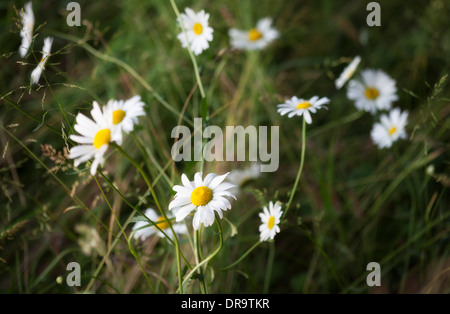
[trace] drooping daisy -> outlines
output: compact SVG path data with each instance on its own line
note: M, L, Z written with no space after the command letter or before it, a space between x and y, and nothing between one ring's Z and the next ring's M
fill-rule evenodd
M231 183L236 185L237 187L230 191L235 193L237 196L240 192L240 189L243 185L249 181L257 178L261 175L260 166L258 163L252 163L249 167L242 169L236 169L231 171L228 176L226 180Z
M22 58L25 56L31 44L33 37L33 32L35 20L34 14L32 8L32 3L30 0L24 7L20 12L22 27L20 31L20 35L22 39L21 45L19 48L19 53Z
M272 18L265 18L261 19L257 22L256 27L249 30L241 30L233 28L229 29L230 42L231 46L236 49L259 50L264 48L277 38L279 37L279 33L276 29L272 27Z
M117 142L120 146L122 137L118 136L119 132L110 124L110 120L101 109L97 102L93 101L93 109L91 110L91 114L94 120L91 120L81 113L78 113L74 129L81 135L71 135L70 138L74 141L81 144L73 147L70 150L69 158L75 159L74 165L76 167L83 162L94 158L90 171L91 175L95 175L98 165L104 162L104 155L108 148L110 143Z
M141 239L143 241L148 237L156 233L161 238L165 237L164 234L148 221L137 221L131 230L135 230L133 237L137 239ZM147 208L144 214L147 218L156 223L159 228L168 236L172 239L174 238L173 232L170 228L169 223L165 220L163 216L158 215L156 211L151 208ZM176 234L186 234L188 231L185 224L172 224L172 227ZM173 219L169 215L168 220Z
M273 240L276 234L280 232L279 224L283 211L281 210L281 206L277 201L274 205L271 200L269 204L269 208L265 206L262 213L259 213L259 217L261 218L262 223L259 227L260 235L260 242L267 241L265 240L271 239Z
M373 114L378 110L386 110L390 109L393 102L398 100L396 82L384 72L380 70L367 69L361 72L361 76L360 79L353 79L348 83L347 97L355 102L355 106L360 110L368 111Z
M352 61L344 70L339 77L335 82L336 88L340 90L343 86L353 75L361 60L361 56L356 56Z
M184 49L189 45L190 48L195 55L199 55L203 51L209 48L209 42L213 40L213 29L209 25L209 14L202 10L196 14L191 8L186 8L185 13L181 13L178 22L182 24L184 28L185 32L179 33L177 37L180 41Z
M305 120L308 124L312 123L311 113L315 113L317 109L321 109L324 104L327 104L331 101L326 97L320 98L316 95L308 100L294 96L288 100L284 103L278 105L278 111L282 116L288 113L288 117L290 118L296 115L299 116L303 116Z
M193 226L196 231L201 223L206 227L210 226L214 223L215 217L214 211L218 212L219 218L223 217L222 211L226 211L227 209L231 209L231 204L227 197L236 198L232 193L227 190L235 187L235 185L224 181L228 174L218 175L211 173L206 176L202 181L202 172L197 172L194 177L194 181L190 181L184 173L181 177L183 185L174 185L173 190L177 192L174 199L169 205L169 210L173 210L176 217L176 222L183 220L191 211L196 210L193 220Z
M401 138L403 139L407 137L405 127L407 123L408 115L408 111L402 112L397 108L390 110L389 116L385 115L386 114L381 115L379 123L375 123L371 132L371 137L374 142L380 149L385 148L391 147L394 142Z
M125 101L121 100L109 100L104 110L106 115L110 118L110 123L120 130L118 136L122 136L120 131L124 131L127 134L134 130L134 125L138 124L138 117L145 115L144 107L145 103L141 101L141 97L139 95L131 98Z
M53 38L51 37L46 37L44 40L44 44L42 53L42 57L39 63L36 68L32 71L31 76L31 80L33 84L38 84L42 72L45 68L45 65L50 54Z

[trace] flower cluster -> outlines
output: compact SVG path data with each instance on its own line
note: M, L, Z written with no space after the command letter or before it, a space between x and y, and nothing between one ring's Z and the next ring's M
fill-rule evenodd
M396 140L406 138L406 133L405 128L407 124L408 112L402 112L397 108L392 109L392 103L398 100L396 82L387 74L383 70L366 69L361 71L359 78L350 80L347 91L347 97L354 102L356 108L363 111L369 112L373 115L384 110L390 110L388 115L384 114L380 115L380 121L374 123L372 130L370 134L373 141L380 149L391 147ZM354 65L350 64L348 68L343 72L349 71L354 72Z
M145 115L144 105L139 95L125 101L119 100L109 100L107 104L102 109L96 101L93 102L93 108L90 113L93 119L87 118L84 114L80 113L76 116L76 123L74 128L80 135L71 134L70 139L80 144L71 148L69 158L74 159L76 168L80 164L93 158L90 171L91 175L95 175L98 165L104 162L104 156L110 144L114 142L121 146L122 142L122 132L127 133L131 132L137 122L137 117Z
M213 39L213 28L209 26L209 14L202 10L197 13L190 8L186 8L184 13L180 13L180 18L177 20L182 29L177 37L181 43L183 48L189 47L192 52L196 55L200 54L205 50L209 48L209 44ZM233 49L260 50L266 47L272 42L279 37L278 31L272 27L272 19L267 17L258 21L255 27L248 30L240 30L235 28L231 28L228 33L230 37L230 43Z

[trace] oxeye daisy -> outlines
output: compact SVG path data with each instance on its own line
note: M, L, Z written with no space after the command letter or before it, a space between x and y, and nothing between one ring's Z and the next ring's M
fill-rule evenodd
M91 110L91 114L94 120L91 120L81 113L78 113L74 129L81 135L71 135L70 138L74 141L82 145L72 147L70 150L69 158L75 159L74 164L76 168L80 164L94 157L90 171L91 175L95 175L98 165L104 161L104 155L109 146L110 143L117 142L120 146L122 137L118 136L119 132L110 124L110 120L101 109L97 102L93 101L93 109Z
M42 72L45 68L45 65L49 56L50 56L51 47L53 42L53 38L51 37L46 37L44 40L44 44L42 53L42 57L39 63L36 68L32 71L31 76L31 80L33 84L37 84L39 81Z
M228 176L226 180L231 183L236 185L237 187L232 190L236 195L240 193L240 187L241 187L246 183L257 178L261 175L260 169L260 165L257 163L252 163L249 167L242 169L236 169L231 171Z
M186 8L185 13L181 13L178 22L182 24L184 29L186 33L182 32L178 34L177 38L179 39L181 43L183 48L187 47L189 45L190 48L195 55L199 55L203 51L209 48L209 42L213 40L213 29L209 25L209 14L202 10L196 14L191 8Z
M371 132L371 137L374 142L380 149L385 148L391 147L394 142L401 138L403 139L407 137L405 129L407 122L408 116L408 112L402 112L397 108L390 110L389 116L385 115L386 114L381 115L379 123L375 123Z
M337 89L341 89L344 85L353 75L361 60L361 56L356 56L352 61L344 70L335 82L335 84Z
M161 238L165 237L163 233L154 226L147 221L139 221L135 223L132 229L134 232L133 237L139 239L143 241L148 237L156 233ZM147 208L144 214L147 218L156 223L159 228L168 236L173 240L174 236L169 224L164 218L163 216L158 215L156 211L151 208ZM187 234L187 229L185 224L172 224L172 227L176 234ZM167 217L169 220L173 217Z
M276 29L272 27L272 19L267 17L262 19L257 22L256 27L249 30L241 30L234 28L229 29L230 42L231 46L236 49L259 50L264 48L277 38L279 37L279 33Z
M143 108L146 104L141 101L141 97L139 95L131 98L125 101L121 100L109 100L104 110L106 115L110 118L110 123L120 130L118 136L122 136L120 131L124 131L127 134L134 130L134 125L138 124L138 116L144 116L145 112Z
M235 185L224 181L228 174L221 175L217 175L213 173L208 174L203 181L201 172L197 172L194 177L194 181L190 181L184 173L181 177L183 185L174 185L173 190L177 192L174 199L169 205L169 210L173 210L176 218L177 222L182 220L194 210L196 210L193 220L193 227L197 231L201 223L206 227L210 226L214 223L215 217L214 211L216 211L220 218L223 218L223 212L231 208L231 204L227 197L236 198L232 193L227 190L236 187Z
M361 72L360 79L353 79L348 83L347 97L355 102L355 106L360 110L364 110L373 114L378 110L386 110L390 109L393 102L398 100L396 82L384 72L380 70L367 69Z
M265 206L262 213L259 213L259 216L261 219L262 224L259 226L260 236L260 242L267 241L265 240L271 239L273 240L276 234L280 232L279 224L283 211L281 210L281 206L277 201L274 205L271 200L268 208Z
M32 3L30 0L24 7L20 12L22 27L20 31L20 35L22 39L21 45L19 49L19 53L21 57L25 56L31 44L33 37L33 32L35 20L33 11L32 7Z
M311 113L315 113L317 109L321 109L324 104L327 104L331 101L326 97L320 98L316 95L308 100L294 96L288 100L284 103L278 105L278 111L282 116L288 113L288 117L290 118L296 115L299 116L303 116L305 120L308 124L312 123Z

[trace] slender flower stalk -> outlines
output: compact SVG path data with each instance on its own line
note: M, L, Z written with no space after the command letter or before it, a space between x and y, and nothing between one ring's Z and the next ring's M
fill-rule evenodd
M247 250L241 257L231 264L221 269L222 270L227 270L237 265L238 264L246 257L257 247L264 242L258 241L254 244L254 245Z
M154 200L157 207L165 221L168 221L168 217L162 208L160 203L157 197L153 187L148 177L140 165L127 153L119 146L113 143L113 145L124 157L128 159L139 172L146 183ZM169 226L173 235L173 239L175 244L176 254L177 267L178 283L179 281L180 294L183 294L182 287L181 264L181 260L179 243L178 238L173 227L170 223Z
M186 47L190 56L193 65L196 78L202 98L205 98L205 94L202 82L200 76L196 59L190 47L190 45L187 45ZM174 0L170 0L170 2L176 15L179 20L181 19L181 16L177 6ZM186 32L186 30L183 24L184 23L180 23L180 26L185 37L185 40L188 41L188 36Z
M296 179L292 190L291 191L289 199L286 205L286 208L282 217L282 219L285 217L289 209L296 191L301 175L304 163L305 152L306 140L306 121L307 120L303 119L302 130L302 144L301 153L300 164Z
M217 213L215 221L219 231L218 230L219 240L219 245L217 249L202 261L194 267L191 271L185 278L183 282L183 285L188 281L199 268L206 264L211 260L219 253L223 246L223 238L222 229L220 224L220 220L217 217ZM180 286L180 291L182 288L182 286Z

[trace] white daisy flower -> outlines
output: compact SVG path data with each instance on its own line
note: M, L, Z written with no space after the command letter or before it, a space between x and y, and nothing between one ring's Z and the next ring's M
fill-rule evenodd
M240 187L241 187L246 183L251 180L253 180L261 176L260 165L257 163L252 163L249 167L242 169L236 169L231 171L228 176L226 180L231 183L236 185L237 187L230 191L233 192L237 195L240 193Z
M31 76L31 80L33 84L38 84L42 72L45 68L45 65L50 54L53 38L51 37L46 37L44 40L44 44L42 53L42 57L37 67L32 71Z
M177 222L182 220L194 210L196 210L193 220L193 226L196 231L202 222L205 227L211 226L214 222L215 218L214 210L218 213L219 217L223 219L223 212L231 208L231 203L226 197L236 198L232 193L226 190L236 187L235 185L227 182L223 182L229 173L220 176L213 173L208 174L202 181L202 172L197 172L194 177L194 181L190 181L184 173L181 177L183 185L174 185L173 190L177 192L174 199L169 205L169 210L174 210Z
M138 117L145 115L144 107L145 103L141 101L141 97L139 95L131 98L125 101L121 100L109 100L104 110L106 115L109 117L111 124L118 128L118 136L122 136L120 130L128 134L134 129L134 125L138 124Z
M271 26L272 22L272 18L263 18L257 22L256 27L249 30L241 30L233 28L229 29L230 42L231 46L236 49L259 50L264 48L277 38L279 37L279 33L276 29Z
M74 129L81 135L71 135L70 138L74 141L83 145L71 147L69 157L70 158L75 160L74 164L76 168L80 164L94 157L90 171L91 175L95 175L98 165L104 162L104 155L108 148L110 143L117 142L120 146L121 142L121 136L119 136L120 132L110 123L110 120L101 109L97 102L93 101L93 109L91 110L91 114L94 120L91 120L81 113L78 113Z
M185 13L181 13L178 22L182 24L185 30L186 34L182 31L177 37L180 41L183 48L186 48L189 43L190 48L195 55L199 55L203 51L209 48L209 42L213 40L213 29L210 27L208 22L209 18L209 14L202 10L196 14L191 8L186 8Z
M32 42L33 36L33 30L35 22L35 19L32 7L32 3L30 0L24 7L20 12L22 27L20 31L20 35L22 39L21 45L19 48L19 53L22 58L25 56Z
M352 61L344 70L335 82L335 85L337 89L341 89L344 85L353 75L361 60L361 56L356 56Z
M148 237L156 233L161 239L165 237L163 233L149 222L147 221L137 221L131 230L135 230L133 237L137 239L141 239L143 241ZM159 228L164 231L164 233L172 239L174 238L173 232L170 228L169 223L165 220L163 216L158 215L156 211L151 208L147 208L144 214L147 218L156 223ZM185 224L172 224L172 227L176 234L185 234L188 232L187 228ZM167 216L169 220L174 217Z
M262 213L259 213L259 217L261 218L262 223L259 227L260 235L260 243L269 239L273 240L276 234L280 232L279 224L283 211L281 211L281 206L277 201L274 205L271 200L269 204L269 209L265 206Z
M396 82L381 70L368 69L361 72L361 76L360 79L353 79L348 83L347 97L351 100L355 100L355 105L359 110L363 110L373 114L378 110L386 110L390 109L393 102L398 100Z
M321 109L324 104L327 104L331 101L326 97L320 98L316 95L308 100L294 96L288 100L284 103L278 105L278 111L282 116L288 114L289 119L294 116L303 116L305 120L308 124L312 123L311 113L315 113L317 109Z
M375 123L371 132L371 137L374 142L380 149L385 148L391 147L394 142L401 138L403 139L407 137L405 129L407 123L408 115L408 111L402 112L397 108L390 110L389 116L385 115L386 114L381 115L379 123Z

